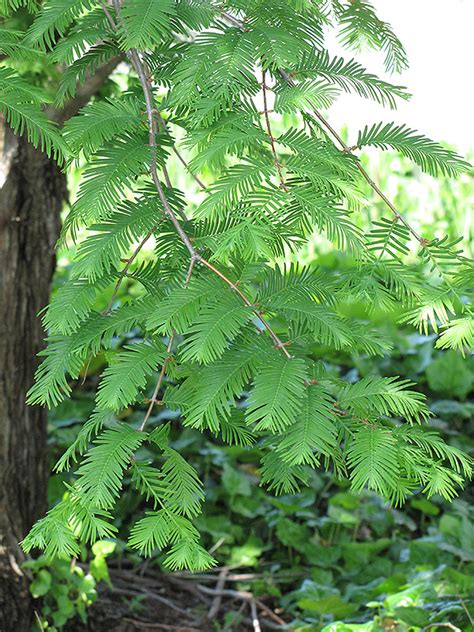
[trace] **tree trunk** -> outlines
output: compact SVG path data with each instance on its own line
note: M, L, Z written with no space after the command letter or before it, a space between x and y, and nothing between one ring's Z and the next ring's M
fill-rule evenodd
M0 445L0 625L2 631L27 632L35 614L29 596L27 579L20 568L22 556L18 543L26 534L34 522L46 510L47 486L46 411L39 407L28 407L25 403L25 393L31 385L38 361L34 359L43 346L44 333L37 315L48 301L51 281L55 265L54 246L59 234L61 208L67 195L66 180L53 161L13 134L0 118L0 416L1 422Z

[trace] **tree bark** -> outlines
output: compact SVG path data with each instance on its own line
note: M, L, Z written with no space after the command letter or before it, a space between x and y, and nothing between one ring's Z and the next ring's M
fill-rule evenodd
M60 225L60 212L67 194L66 179L52 160L12 133L0 117L0 417L1 421L0 450L0 631L28 632L34 616L34 611L29 596L27 579L21 569L22 554L18 545L36 519L44 513L47 505L47 453L46 449L47 415L43 408L26 406L25 393L31 385L38 362L36 355L42 348L44 335L38 313L48 302L51 281L55 265L54 247L58 237Z

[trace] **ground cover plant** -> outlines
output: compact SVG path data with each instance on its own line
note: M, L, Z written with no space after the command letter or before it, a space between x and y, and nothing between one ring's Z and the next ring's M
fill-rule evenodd
M0 107L10 125L70 169L75 160L84 168L78 192L64 223L62 243L78 243L68 279L58 290L42 317L50 339L29 402L56 407L71 394L71 381L85 375L98 355L107 358L89 419L55 466L56 472L77 466L60 501L35 525L22 544L26 551L42 548L48 558L78 556L81 544L115 538L124 478L147 503L147 511L130 526L127 546L146 556L162 550L164 568L205 570L217 562L200 540L199 526L206 486L174 437L172 424L158 412L161 405L174 412L185 429L260 458L255 481L276 495L300 494L325 469L355 491L373 490L396 508L420 493L452 501L471 474L471 458L426 426L432 411L409 379L370 372L353 381L327 368L333 354L345 352L384 358L394 343L366 320L367 313L396 314L401 323L440 335L435 344L460 359L471 350L474 325L468 298L472 288L472 263L460 250L458 238L428 237L418 232L380 188L358 157L364 147L393 148L431 175L458 176L470 165L451 150L402 125L369 122L350 147L322 114L341 91L351 91L392 108L408 95L404 88L377 78L353 59L334 58L324 45L324 29L337 28L344 46L357 51L363 43L382 50L388 70L396 72L408 63L402 44L367 2L214 2L133 0L111 2L51 0L41 3L16 1L4 3L8 14L24 6L34 15L25 33L13 28L2 29L7 64L1 67ZM128 70L111 98L90 102L60 130L49 121L43 103L58 105L77 91L100 63L119 56ZM325 235L344 256L345 265L330 275L322 265L299 264L297 254L315 231ZM27 58L66 67L54 87L41 85L41 78L20 62ZM367 203L369 189L383 201L385 214L362 230L356 218ZM362 316L344 309L348 303L364 305ZM139 411L139 420L128 422L130 407ZM180 164L180 171L168 172L171 157ZM232 464L228 464L228 493L232 485ZM145 247L152 242L153 257L144 256Z

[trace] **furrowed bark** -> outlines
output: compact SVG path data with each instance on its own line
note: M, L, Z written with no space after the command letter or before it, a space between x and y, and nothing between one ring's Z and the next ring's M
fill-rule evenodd
M37 364L36 355L42 349L44 335L38 313L48 301L51 281L55 265L54 246L59 234L60 212L67 193L65 175L60 172L54 161L37 151L22 138L16 137L0 120L0 128L3 139L3 149L0 159L0 409L2 431L0 437L0 629L5 631L26 632L32 622L34 613L28 590L28 580L20 566L23 559L18 543L26 534L36 519L44 513L47 503L47 412L43 408L26 406L25 393L32 383Z

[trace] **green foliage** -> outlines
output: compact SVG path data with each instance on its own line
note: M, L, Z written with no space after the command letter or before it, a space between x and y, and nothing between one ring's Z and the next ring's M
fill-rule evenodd
M0 108L5 117L7 122L15 132L21 135L25 134L29 142L49 155L55 157L61 164L67 151L66 146L56 127L48 118L41 108L42 103L50 101L44 90L31 85L10 68L0 67Z
M171 569L205 569L215 563L199 541L198 522L204 493L199 474L170 440L171 429L154 407L165 402L190 430L208 431L225 444L260 449L259 483L279 494L297 493L321 466L343 478L356 490L373 489L397 506L419 490L451 499L470 475L470 459L412 424L424 424L430 414L424 397L408 381L368 372L360 378L327 373L325 363L336 353L355 353L365 360L386 354L393 344L367 323L366 314L379 310L425 330L443 328L440 345L465 351L470 335L472 262L461 254L456 237L421 237L389 203L397 221L378 216L373 227L361 226L360 213L369 201L364 187L370 180L355 149L368 145L395 148L431 174L457 175L470 166L451 151L400 125L375 125L360 132L357 148L348 148L317 109L328 106L343 89L392 107L407 93L370 73L355 60L332 59L324 44L324 28L338 27L344 44L358 51L364 42L385 52L387 68L397 71L406 65L405 51L389 25L380 20L368 2L301 2L233 0L222 3L126 0L106 9L93 0L47 0L36 8L24 40L10 34L12 65L18 40L48 63L66 65L49 101L62 108L106 62L123 60L129 69L114 88L113 98L92 100L58 132L40 108L45 99L28 69L19 74L2 65L5 87L0 86L0 102L13 128L47 151L84 166L76 196L63 226L62 246L71 235L76 246L69 275L42 316L50 341L28 401L55 406L71 394L71 381L101 367L101 375L89 419L56 467L61 472L77 460L78 469L68 480L68 495L34 526L24 543L25 549L44 548L49 556L77 555L79 543L114 535L112 520L123 489L131 482L149 505L130 533L129 546L145 555L165 548L164 565ZM317 232L346 257L346 268L330 275L324 265L294 264ZM348 312L347 306L363 301L368 309L360 314ZM417 243L419 258L411 257L411 239ZM135 410L133 424L126 419Z
M472 612L472 565L474 557L472 491L465 489L462 500L451 504L435 495L429 500L419 493L409 498L403 510L390 507L374 494L349 490L347 482L319 469L306 481L310 485L293 495L277 497L254 485L263 448L259 442L252 447L232 448L190 428L183 432L175 422L167 433L159 424L154 432L155 441L143 444L126 480L118 514L120 548L124 547L129 524L137 521L137 488L143 496L140 506L159 513L165 495L158 464L165 444L175 450L206 479L207 500L194 525L202 534L204 548L223 542L215 554L220 565L240 565L233 573L253 578L236 583L239 589L251 592L279 611L281 617L296 630L310 629L375 631L382 625L396 625L404 632L417 632L430 623L449 621L462 630L470 628L463 605ZM430 431L429 446L440 450L435 459L440 460L459 446L472 453L473 403L460 401L453 391L431 392L425 370L445 354L435 350L432 340L390 324L395 343L393 358L365 358L339 351L326 363L329 374L340 372L348 376L384 373L417 376L418 388L428 394L428 405L436 417L437 433ZM53 414L51 441L55 453L69 447L72 432L82 434L81 419L92 404L92 379L79 393ZM308 414L331 400L318 383L308 389L313 401L303 412ZM308 432L317 432L319 446L323 440L331 444L331 435L326 435L323 417L308 420ZM406 427L411 439L421 443L428 429L424 424ZM155 521L151 512L147 530L155 526L157 537L168 532L166 520ZM239 608L224 599L219 621ZM127 564L138 564L134 549L125 549ZM150 553L164 565L165 556L159 554L150 539ZM126 419L133 424L137 414L130 410ZM58 481L51 480L51 488L58 489ZM201 368L204 372L212 370L213 364ZM406 439L403 424L398 429ZM304 437L301 423L298 437ZM376 319L371 325L382 327ZM470 363L463 362L472 374ZM328 266L326 276L334 273ZM318 456L324 463L325 453Z
M95 446L88 451L83 462L78 470L77 489L86 504L101 509L108 509L114 505L114 500L121 490L123 470L127 467L129 460L144 438L143 434L137 432L125 424L121 424L118 428L109 429L100 434L95 441Z
M104 372L97 398L98 409L118 411L134 402L139 392L146 385L146 377L152 373L165 358L164 347L162 343L149 344L145 343L137 343L136 345L125 347Z
M26 42L45 48L53 48L58 35L62 37L75 18L79 17L84 10L91 8L94 4L94 0L47 0L42 6L26 35Z
M402 44L396 36L388 23L384 22L378 18L371 4L364 0L343 1L333 0L332 2L336 16L341 28L340 35L343 44L358 51L365 46L382 50L385 54L385 66L389 72L399 72L408 66L406 52Z
M391 147L411 159L425 171L434 176L440 174L450 176L456 176L469 169L470 165L454 152L402 125L397 125L393 123L377 123L370 128L366 126L358 135L357 146L361 148L365 146L373 146L385 149Z
M81 150L86 158L93 154L106 142L111 140L125 129L129 131L139 129L141 121L140 103L137 99L129 98L117 102L110 100L91 102L80 111L79 115L66 122L65 129L65 137L72 151L76 156Z
M256 423L256 429L278 433L290 426L301 410L305 391L305 382L307 373L304 361L299 358L288 360L274 352L262 366L255 377L252 392L250 397L247 418L249 424Z
M42 628L55 632L62 629L69 620L78 616L83 624L87 624L87 610L97 599L96 585L101 581L110 582L106 559L115 549L115 543L104 541L98 541L92 546L93 557L90 562L88 573L76 563L63 560L50 561L43 555L34 560L23 563L23 568L28 570L33 576L33 580L30 585L30 592L35 600L41 599L42 604L39 618Z
M430 414L425 404L423 396L414 391L407 390L407 386L412 385L406 381L397 382L395 378L385 378L368 376L353 384L344 386L339 398L340 403L342 407L349 410L355 414L360 415L364 412L390 416L400 416L410 421L423 422Z
M396 108L396 97L406 99L410 96L403 87L390 84L369 73L355 60L347 61L340 57L331 58L326 50L313 51L301 61L301 65L293 75L299 78L321 77L327 81L338 86L347 92L355 91L360 96L371 99L383 105L387 105L394 109Z
M171 17L176 14L176 8L174 0L167 0L163 2L157 3L152 0L127 0L124 4L122 12L122 21L120 29L120 34L121 44L124 49L131 49L135 48L144 49L154 45L157 40L166 39L171 33Z
M473 362L466 363L459 354L451 349L441 356L428 367L427 372L427 380L431 390L443 394L452 394L463 400L472 390L474 386L472 371L468 366Z

